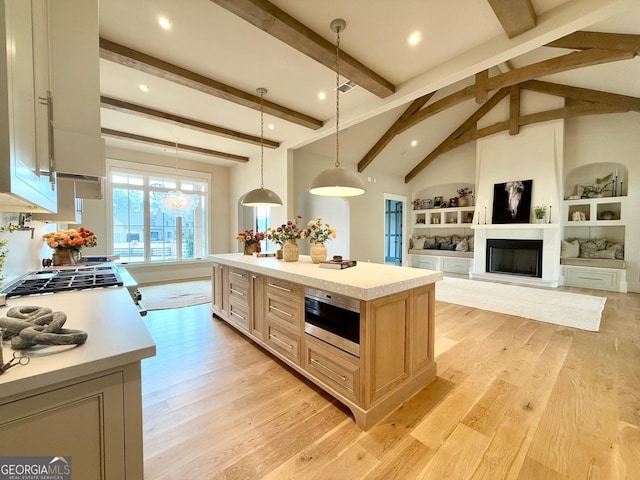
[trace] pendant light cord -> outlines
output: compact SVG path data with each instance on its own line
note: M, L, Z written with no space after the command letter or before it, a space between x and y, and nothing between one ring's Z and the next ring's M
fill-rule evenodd
M340 29L339 25L336 29L336 156L335 167L340 167L339 154L339 116L340 112L339 103L339 94L340 96L339 88L340 66L339 58L340 44Z
M264 188L263 172L264 172L263 164L264 148L263 134L264 126L264 112L263 97L266 90L262 88L258 89L258 91L260 94L261 118L260 128L260 132L261 144L260 142L261 150L261 171L260 169L261 177L261 181L260 188Z

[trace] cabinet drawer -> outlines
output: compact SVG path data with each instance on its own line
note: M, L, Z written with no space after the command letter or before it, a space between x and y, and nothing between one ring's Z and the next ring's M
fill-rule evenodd
M619 271L614 269L604 270L599 270L584 268L580 268L564 267L565 285L585 288L589 288L615 291L619 291L620 275Z
M433 270L438 270L438 257L427 256L417 255L413 257L413 267L426 269Z
M249 327L249 308L244 304L240 303L240 304L232 301L229 305L229 309L228 320L232 323L240 328L245 331L248 331Z
M272 294L291 299L293 301L302 299L304 291L302 285L297 284L278 279L271 278L267 278L267 295Z
M360 396L360 373L359 360L351 355L324 343L305 333L304 358L304 369L329 386L349 399L359 402Z
M442 257L442 270L446 272L451 272L456 273L467 274L469 271L469 259L452 258Z
M247 271L235 269L230 269L228 273L229 295L229 302L234 302L238 305L242 305L248 308L249 302L249 277Z
M282 326L287 327L298 333L302 333L303 314L302 299L297 300L293 303L290 299L268 293L266 304L266 319Z
M268 345L274 350L281 354L291 361L300 366L300 335L293 333L287 329L279 328L279 326L268 323L267 326L267 336L266 340Z

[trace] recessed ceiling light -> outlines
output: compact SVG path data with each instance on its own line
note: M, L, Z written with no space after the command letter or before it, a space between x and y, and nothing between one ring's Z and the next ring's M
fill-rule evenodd
M158 20L159 25L163 28L165 29L169 29L171 28L171 24L170 20L165 17L160 17Z
M140 84L139 86L140 90L144 92L148 92L149 91L149 87L148 86L144 84Z
M318 94L318 98L321 100L325 100L326 98L326 92L319 92Z
M408 37L408 41L409 45L414 46L418 44L422 40L422 36L420 32L414 32Z
M274 124L269 124L268 127L269 130L274 130L275 128Z
M417 140L413 140L411 143L411 146L414 147L418 144Z

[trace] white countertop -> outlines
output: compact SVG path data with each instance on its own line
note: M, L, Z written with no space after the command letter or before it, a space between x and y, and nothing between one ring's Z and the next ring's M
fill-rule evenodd
M16 394L23 394L28 391L135 362L155 355L155 344L126 287L111 287L109 288L10 298L7 306L0 308L0 316L4 317L11 306L28 305L47 307L54 311L63 311L67 316L67 320L63 328L84 330L89 334L85 344L78 346L37 346L21 351L30 357L30 363L24 366L14 366L0 376L0 400ZM2 343L4 361L8 362L14 351L10 346L10 340Z
M320 268L318 264L313 264L309 256L301 255L298 262L287 262L271 257L264 257L260 258L239 253L232 254L216 254L208 256L212 261L222 264L285 280L326 291L336 293L363 300L370 300L433 283L443 278L442 272L416 268L403 267L363 262L357 262L357 266L341 270Z

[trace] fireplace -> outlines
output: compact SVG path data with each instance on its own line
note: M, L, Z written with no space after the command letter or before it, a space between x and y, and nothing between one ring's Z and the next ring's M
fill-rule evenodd
M543 240L498 239L486 239L486 272L532 277L542 278L542 264Z

